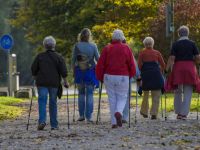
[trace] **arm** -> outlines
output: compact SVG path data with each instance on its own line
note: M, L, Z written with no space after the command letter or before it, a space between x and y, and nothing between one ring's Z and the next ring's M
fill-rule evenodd
M200 54L196 55L195 54L194 59L196 64L200 64Z
M95 53L94 54L96 62L98 61L100 56L99 55L98 49L95 43Z
M141 69L143 64L142 61L142 53L140 51L138 59L138 66L141 71Z
M64 82L64 85L67 89L69 86L67 79L67 74L68 74L66 65L65 61L63 57L60 57L60 63L59 67L60 65L59 69L61 69L59 71Z
M136 78L140 78L140 72L136 59L134 57L134 61L136 69Z
M59 66L59 71L62 77L62 78L66 78L68 73L67 70L66 64L64 59L61 55L60 60L60 66L59 64L60 68Z
M134 61L135 59L133 55L132 51L129 47L129 64L128 62L129 66L129 77L131 78L136 75L136 65Z
M72 61L71 65L73 69L74 68L76 60L77 55L76 52L76 45L75 45L72 52L72 60L71 63Z
M175 59L175 56L171 55L168 60L166 67L166 71L170 70L168 69L172 70Z
M39 57L40 56L36 56L36 57L33 62L31 66L32 77L33 75L34 77L38 75L37 74L39 70L39 59L38 61Z
M176 43L173 43L171 50L170 56L167 62L166 69L164 70L169 71L169 69L172 70L175 60L176 53L176 49L175 46L176 48Z
M164 71L165 67L166 66L163 58L160 52L159 53L159 58L158 59L161 69L162 73Z
M103 81L104 74L105 70L106 56L106 51L107 47L105 47L102 51L102 52L96 66L96 71L95 69L96 73L96 76L98 80Z
M72 57L71 66L73 74L74 77L75 70L75 66L77 54L76 49L76 45L75 45L72 52Z
M196 64L200 64L200 56L199 51L195 43L194 42L193 48L194 46L193 50L194 60Z

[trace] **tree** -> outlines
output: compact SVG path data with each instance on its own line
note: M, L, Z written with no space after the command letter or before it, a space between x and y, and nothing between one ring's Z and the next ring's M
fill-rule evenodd
M136 53L138 51L142 45L142 40L143 40L145 36L149 35L148 30L150 24L152 20L156 17L157 13L158 7L161 1L143 0L131 0L133 1L127 0L104 0L104 2L107 2L104 7L104 8L101 12L97 17L100 18L104 17L103 18L105 19L98 19L103 21L97 22L97 24L93 28L94 33L98 43L101 48L107 42L109 42L111 38L111 34L113 30L114 29L119 28L123 30L125 34L127 40L130 45L134 45L132 47Z
M94 33L95 40L100 48L100 49L106 44L110 41L111 36L110 35L114 28L120 28L124 31L126 36L129 43L133 42L141 44L141 40L147 33L147 28L150 21L155 17L157 10L158 5L161 1L143 0L77 0L76 1L70 0L53 0L49 1L47 0L39 1L32 0L28 1L24 1L21 5L21 9L17 13L17 18L11 22L12 24L19 27L23 27L27 32L26 36L29 41L37 45L37 50L40 51L41 49L41 42L45 35L51 34L55 37L58 42L58 51L65 55L69 58L71 55L71 51L72 47L76 41L77 35L83 27L87 27L91 28Z
M9 0L5 1L1 1L0 10L0 35L6 34L10 34L13 36L14 42L14 46L11 51L11 53L13 53L17 54L17 69L20 73L20 85L26 85L31 84L32 79L31 76L30 68L32 57L32 53L33 49L25 39L24 36L25 33L24 32L21 28L17 29L15 27L11 27L9 23L9 19L14 18L15 18L15 11L19 8L19 4L17 0ZM0 77L0 83L2 86L6 86L7 82L7 66L8 62L7 58L7 54L5 51L1 50L0 51Z
M182 25L187 25L190 29L190 38L195 41L196 41L197 45L200 46L200 37L199 33L200 29L200 20L197 18L200 18L200 1L196 0L176 0L174 3L174 10L175 30L175 39L177 39L177 29ZM158 15L153 21L149 29L149 33L154 36L156 43L155 43L157 48L160 49L163 54L164 54L166 60L168 58L170 51L170 38L166 38L165 33L165 8L168 1L164 1L159 7L159 11Z

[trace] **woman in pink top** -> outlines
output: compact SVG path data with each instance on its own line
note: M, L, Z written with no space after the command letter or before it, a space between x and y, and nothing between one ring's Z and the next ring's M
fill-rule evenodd
M121 42L123 41L125 37L124 36L123 31L117 29L113 33L112 38L112 42L106 46L104 48L102 52L96 67L96 73L97 79L103 82L104 82L108 96L110 107L111 118L112 128L121 127L122 125L122 113L124 109L127 100L129 85L129 78L133 77L136 73L136 70L134 61L134 57L131 50L128 46L127 44Z

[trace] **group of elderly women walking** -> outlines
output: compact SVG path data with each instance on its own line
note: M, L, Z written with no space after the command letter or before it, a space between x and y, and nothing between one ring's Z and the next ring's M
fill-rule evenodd
M194 42L188 39L189 29L185 26L181 26L178 31L179 36L179 40L175 42L172 47L170 57L166 65L160 52L154 49L154 41L152 37L146 37L143 42L145 48L139 53L138 66L131 49L125 42L125 37L122 31L118 29L113 31L111 42L103 48L100 57L99 55L97 45L91 41L91 32L88 28L84 28L79 35L79 41L74 46L72 58L72 64L74 77L74 81L78 88L78 104L79 116L78 121L82 121L87 120L87 122L92 122L93 104L93 93L95 88L99 86L99 82L104 83L108 97L111 119L112 128L122 127L122 123L127 122L128 114L128 103L131 78L137 78L138 84L143 89L143 99L140 113L144 118L148 118L149 104L148 99L151 92L152 106L150 110L151 119L157 119L161 94L164 90L169 91L174 90L175 92L174 104L175 112L177 115L177 119L186 119L189 112L190 103L192 95L193 88L200 92L200 82L195 64L200 62L199 52ZM41 103L42 99L47 99L47 92L42 92L40 87L46 87L41 83L37 85L39 90L38 95L39 93L39 110L46 105ZM41 110L39 113L39 121L38 130L43 129L46 124L46 109L45 112ZM40 69L40 65L45 64L43 63L34 62L32 68L33 75L36 76L36 84L38 79L37 75ZM173 69L165 83L163 73L170 69ZM55 119L51 119L51 125L53 129L57 127L57 118ZM65 78L67 74L66 71L59 71L58 74ZM52 113L50 109L50 117L57 117L57 109ZM51 91L47 84L47 90L49 90L50 100L52 102ZM64 69L63 61L58 61ZM67 82L65 79L65 87L69 87ZM56 124L52 121L56 119ZM57 89L57 85L53 87ZM55 105L56 101L55 99L55 103L50 105ZM44 45L46 49L48 46ZM48 106L51 108L55 106Z

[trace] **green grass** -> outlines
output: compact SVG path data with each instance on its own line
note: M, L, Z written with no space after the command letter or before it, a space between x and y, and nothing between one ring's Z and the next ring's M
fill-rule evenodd
M167 94L166 97L166 110L169 112L174 110L174 98L173 94ZM193 94L192 100L190 108L190 111L197 111L197 100L198 102L197 94ZM134 94L132 94L132 97L131 106L135 107L136 103L136 99ZM162 107L164 111L165 108L165 97L163 94L162 99ZM138 103L140 107L142 102L142 98L140 95L138 98ZM152 102L151 104L151 97L149 100L149 104L151 107ZM200 111L200 99L199 102L198 111ZM161 112L161 101L160 99L160 104L159 109Z
M167 106L166 104L166 109L168 112L173 111L174 111L174 96L171 92L170 94L166 94L166 100ZM192 97L192 103L191 101L190 111L197 111L197 102L198 96L195 92ZM131 100L131 106L134 107L135 107L136 103L136 93L134 92L132 92L131 97L132 95ZM162 107L164 111L165 108L165 95L162 95ZM138 96L138 102L139 106L141 106L142 100L142 96ZM107 94L103 93L102 96L102 98L107 98ZM100 94L96 93L94 95L95 98L98 98ZM74 98L74 96L73 95L69 95L69 98ZM199 99L199 104L198 111L200 111L200 101ZM151 107L151 97L149 100L149 104ZM159 109L161 112L161 100L160 103ZM76 100L78 98L77 94L76 96ZM64 98L66 98L66 96L61 97Z
M18 104L24 102L24 100L11 97L0 97L0 120L11 119L16 118L16 117L21 115L24 110L22 110L24 109L13 105Z

